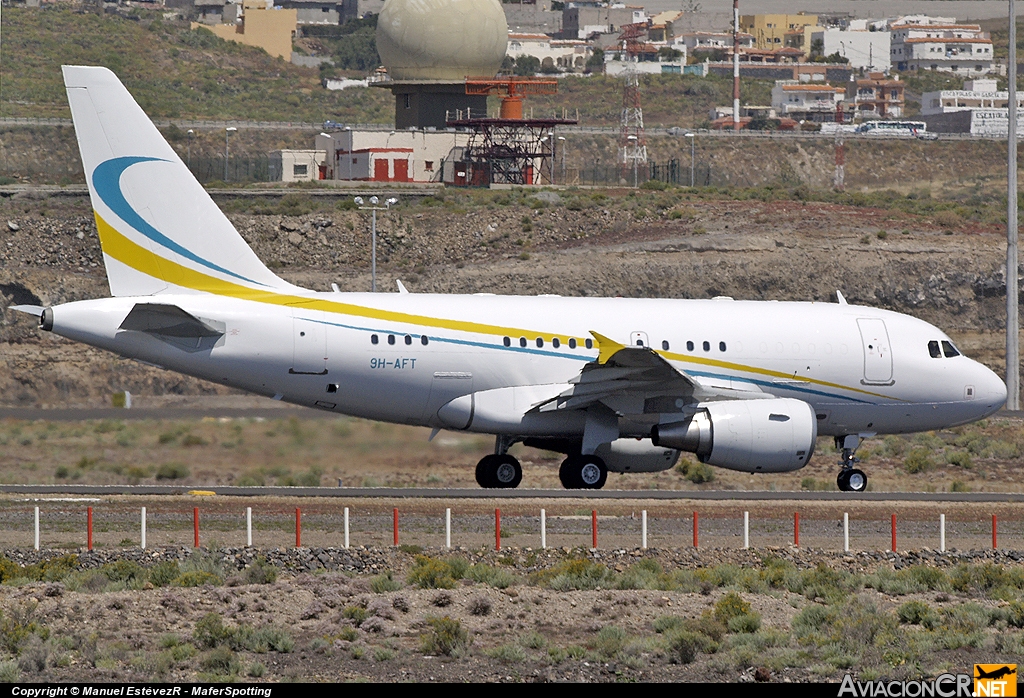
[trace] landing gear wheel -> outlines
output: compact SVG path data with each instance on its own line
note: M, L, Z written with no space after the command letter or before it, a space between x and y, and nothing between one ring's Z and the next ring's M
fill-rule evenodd
M837 483L839 490L847 492L862 492L866 490L867 482L867 477L865 473L858 469L848 469L840 472L837 478Z
M607 478L607 468L602 459L593 455L584 455L580 456L569 456L561 465L559 475L563 487L567 489L599 489L603 487Z
M493 473L492 480L497 488L510 489L518 487L522 479L522 469L520 464L517 459L510 455L507 454L496 457L496 466Z
M476 480L481 487L490 489L497 488L505 489L517 487L521 483L522 477L522 470L518 460L507 454L502 455L490 454L481 459L476 466Z

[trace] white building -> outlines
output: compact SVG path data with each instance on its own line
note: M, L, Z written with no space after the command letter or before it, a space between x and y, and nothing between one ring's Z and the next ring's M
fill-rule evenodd
M327 154L324 150L281 150L270 153L270 161L271 175L274 180L287 182L312 181L322 179L322 168L325 162Z
M727 50L733 47L733 36L731 32L694 31L696 32L685 32L680 36L690 55L697 51ZM739 36L739 43L741 48L751 48L754 44L754 38L752 34L741 32Z
M638 61L616 60L616 54L606 53L606 58L604 66L606 75L611 76L621 75L631 70L641 74L682 74L686 65L685 46L681 44L671 47L684 53L681 57L663 61Z
M921 115L929 115L981 109L989 110L994 109L1006 109L1008 105L1009 95L1007 91L997 91L997 81L993 79L977 79L966 81L963 90L947 90L923 93ZM1024 107L1024 94L1018 94L1017 103L1018 108Z
M582 71L592 53L592 48L586 41L571 39L553 39L546 34L536 33L513 33L509 32L507 54L511 58L517 59L523 56L532 56L540 61L542 67L555 67L568 71Z
M870 31L866 29L852 29L842 30L829 28L811 32L811 48L813 49L818 41L822 42L822 55L829 56L837 53L842 57L847 59L851 67L873 71L889 72L891 66L890 55L890 44L891 36L888 31ZM866 25L865 20L851 22L851 27Z
M979 25L909 23L905 24L894 24L891 28L890 60L893 67L900 71L927 70L949 72L967 75L982 75L994 71L992 42L987 33L982 31Z
M826 83L820 84L803 83L795 80L778 80L772 90L772 106L778 115L798 120L821 121L832 121L835 117L837 105L845 100L846 92L845 87L835 87Z
M316 137L316 149L325 151L325 179L385 182L452 182L455 175L455 151L460 152L468 144L469 132L446 130L367 131L346 129L327 134L323 133Z

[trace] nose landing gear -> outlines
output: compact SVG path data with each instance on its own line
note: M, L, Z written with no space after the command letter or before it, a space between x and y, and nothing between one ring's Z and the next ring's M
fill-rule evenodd
M862 492L866 490L868 480L866 474L853 466L860 461L854 455L860 443L860 437L856 435L848 435L843 437L836 437L836 447L842 449L842 456L839 463L841 470L837 477L837 485L840 491L851 492Z

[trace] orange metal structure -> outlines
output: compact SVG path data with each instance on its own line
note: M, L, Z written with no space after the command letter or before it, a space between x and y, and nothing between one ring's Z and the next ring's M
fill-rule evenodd
M553 95L557 93L557 80L553 78L507 77L497 78L467 78L466 83L466 95L502 95L500 118L504 119L523 120L523 101L526 95L535 94Z

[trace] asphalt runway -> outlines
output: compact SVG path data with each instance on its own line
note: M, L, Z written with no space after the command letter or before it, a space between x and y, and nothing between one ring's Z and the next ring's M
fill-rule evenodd
M860 493L794 491L588 490L517 489L512 490L432 488L286 487L244 487L230 486L190 487L167 485L0 485L0 493L18 495L110 496L121 495L151 496L201 494L235 497L365 498L374 499L510 499L653 500L685 500L753 502L794 501L819 502L887 502L1024 503L1024 493L971 492L967 493L935 492L872 492Z

